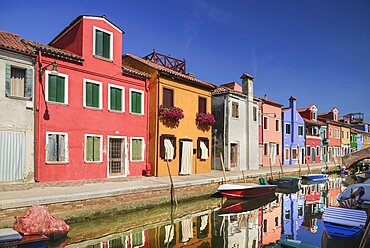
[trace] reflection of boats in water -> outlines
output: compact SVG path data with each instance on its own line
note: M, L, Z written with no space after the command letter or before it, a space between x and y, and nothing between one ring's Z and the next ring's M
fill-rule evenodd
M276 185L268 185L248 184L224 184L220 186L219 186L218 190L224 197L229 198L251 198L258 197L274 193L277 187Z
M304 180L309 180L313 181L318 180L328 179L328 175L326 174L306 174L308 175L303 175L302 178Z
M278 198L274 195L270 195L268 196L260 197L249 199L244 200L234 199L228 199L223 205L219 212L219 216L221 216L227 214L233 214L250 211L261 207L277 199Z
M279 190L284 189L289 190L293 189L298 188L300 187L301 179L298 177L283 177L281 178L273 179L269 179L268 182L271 185L277 185L277 186Z

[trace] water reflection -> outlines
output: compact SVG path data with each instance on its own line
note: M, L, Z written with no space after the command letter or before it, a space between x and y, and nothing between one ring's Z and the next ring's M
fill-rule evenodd
M114 216L103 220L102 226L98 226L99 221L72 224L72 230L67 247L111 247L203 247L262 247L273 244L282 239L288 239L299 240L306 244L314 245L320 247L323 230L323 225L321 219L322 212L329 206L337 206L336 197L343 189L341 178L330 178L329 181L324 181L304 185L299 189L270 196L251 200L241 201L218 199L207 199L180 205L177 209L166 207L139 212L132 216Z

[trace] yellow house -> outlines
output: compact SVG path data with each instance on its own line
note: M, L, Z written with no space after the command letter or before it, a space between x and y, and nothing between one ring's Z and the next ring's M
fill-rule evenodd
M168 176L167 160L172 175L185 175L203 173L207 173L211 170L212 140L211 125L207 125L207 122L197 123L196 119L198 113L202 113L201 117L214 118L206 113L211 113L211 93L215 86L210 83L196 79L193 75L185 73L185 61L179 60L153 52L145 58L141 58L134 55L128 54L123 56L123 64L127 65L135 69L149 73L151 76L148 87L149 93L149 161L151 169L151 175L156 176Z
M342 123L341 130L341 141L342 155L344 155L350 153L351 148L350 137L350 126L348 124Z
M363 136L363 148L370 147L370 132L365 132Z

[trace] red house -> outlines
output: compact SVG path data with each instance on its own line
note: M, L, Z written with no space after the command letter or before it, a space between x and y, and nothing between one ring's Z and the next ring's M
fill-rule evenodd
M27 41L35 50L37 56L36 63L38 73L36 87L36 156L36 169L35 176L37 181L50 181L73 180L143 175L148 173L146 144L148 139L148 112L147 103L148 81L149 75L126 66L122 66L122 30L103 16L79 16L73 21L47 45Z

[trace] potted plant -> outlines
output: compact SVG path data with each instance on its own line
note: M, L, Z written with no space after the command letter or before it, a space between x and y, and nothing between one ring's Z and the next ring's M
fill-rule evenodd
M209 113L198 113L196 116L196 123L199 128L203 130L209 130L210 127L214 125L216 121L213 115Z
M173 106L172 107L168 107L161 105L159 108L159 117L163 124L167 126L172 126L177 127L179 123L180 120L184 118L183 110L181 108Z

